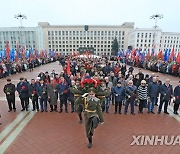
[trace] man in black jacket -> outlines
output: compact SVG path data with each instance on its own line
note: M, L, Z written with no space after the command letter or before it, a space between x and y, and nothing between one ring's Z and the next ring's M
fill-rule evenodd
M170 80L168 79L166 79L166 81L162 86L161 84L160 91L161 96L160 99L160 103L158 111L158 114L162 113L161 112L162 106L165 101L164 109L164 113L169 114L167 111L168 103L173 96L173 88L171 84L170 86Z
M150 112L154 114L154 105L158 103L157 102L159 94L159 87L160 87L158 83L157 84L157 80L156 77L154 77L152 78L152 82L150 82L148 86L148 90L150 98L150 101L148 101L148 110L149 114Z
M29 92L30 98L32 101L33 106L33 110L31 111L35 111L37 109L38 112L39 110L38 96L37 91L38 93L38 86L36 82L35 83L35 79L31 79L31 84L29 86Z
M7 84L5 85L3 90L6 95L6 97L8 104L9 108L8 112L11 112L13 108L14 112L16 111L15 102L15 92L16 88L15 90L15 85L11 83L11 79L7 79Z
M17 85L17 90L19 94L19 97L21 101L22 109L21 111L24 111L26 109L27 112L28 110L29 96L29 88L27 82L24 81L26 80L22 77L21 76L20 81Z
M178 84L175 88L174 91L175 102L174 100L174 114L178 115L178 112L177 112L179 108L180 102L180 80Z

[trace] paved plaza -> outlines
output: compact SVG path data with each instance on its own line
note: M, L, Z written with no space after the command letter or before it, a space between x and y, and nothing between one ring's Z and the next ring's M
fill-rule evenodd
M93 140L93 147L90 149L87 148L87 140L85 134L84 124L78 124L78 117L76 113L65 113L51 112L44 113L31 111L32 109L32 105L30 111L20 112L21 108L20 101L17 94L16 99L17 112L8 112L8 106L3 92L3 88L6 83L6 78L4 78L0 80L0 114L2 115L0 129L0 153L11 154L77 154L121 154L136 153L140 154L153 153L163 153L174 154L179 153L180 145L152 145L154 146L146 145L142 146L134 145L135 146L130 145L133 140L133 135L159 135L157 136L166 135L180 135L180 116L174 115L172 106L169 107L168 111L170 115L163 114L147 114L146 108L144 114L138 114L138 107L136 107L135 115L128 114L114 115L114 106L110 105L110 114L104 113L104 118L105 122L103 125L99 125L97 130L95 132ZM54 69L58 74L62 69L58 62L55 62L50 64L44 65L38 68L35 68L33 72L25 72L11 76L12 82L16 84L22 76L28 79L36 78L41 70L50 72ZM177 84L180 79L175 77L158 73L160 79L164 82L166 78L169 78L173 87ZM152 72L146 70L142 70L145 75L147 73L151 75ZM157 107L154 111L157 113ZM68 108L70 112L70 104ZM59 109L59 103L58 105L58 111Z

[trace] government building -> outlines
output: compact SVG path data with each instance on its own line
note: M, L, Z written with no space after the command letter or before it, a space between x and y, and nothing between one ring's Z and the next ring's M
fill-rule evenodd
M134 22L126 22L121 25L51 25L47 22L39 22L37 27L0 27L0 50L4 50L6 47L6 41L10 42L9 43L10 49L17 49L17 45L21 46L25 46L26 50L36 49L40 51L42 50L55 51L59 52L64 55L70 54L74 51L84 52L87 50L92 52L97 55L111 55L112 45L115 38L117 39L119 46L119 50L123 50L136 48L144 50L151 49L149 50L155 49L155 53L161 50L170 49L174 48L176 52L180 50L180 33L164 32L159 28L134 28Z
M73 52L71 51L79 51L89 49L93 51L96 55L111 55L112 43L116 37L118 42L120 50L121 49L127 49L128 45L128 33L134 29L134 23L131 23L127 22L121 25L68 25L64 26L60 25L50 25L49 23L45 22L41 22L37 24L42 28L44 35L45 49L51 50L58 51L63 54L69 54Z
M156 54L159 50L165 51L164 50L168 48L168 49L172 49L174 47L175 52L176 52L180 51L180 33L164 32L162 32L162 30L158 28L157 29L151 28L137 28L133 30L129 33L128 45L131 46L133 47L131 48L140 48L143 50L151 49L149 50L155 49Z

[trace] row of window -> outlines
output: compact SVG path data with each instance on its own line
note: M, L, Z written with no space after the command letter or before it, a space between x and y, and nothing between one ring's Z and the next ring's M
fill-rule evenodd
M180 41L177 41L173 40L175 41L171 40L164 40L164 43L178 43L176 44L180 43Z
M138 44L136 45L138 49L138 47L144 47L142 46L147 47L153 47L155 45L151 44L146 45L148 44Z
M167 39L172 39L177 40L175 39L179 40L179 37L175 37L165 36L165 39L169 38ZM162 37L161 36L161 38L162 38Z
M140 47L154 47L154 45L152 44L147 44L149 45L145 44L138 44L135 46ZM174 45L176 46L172 45L164 45L164 48L172 48L174 46L176 48L180 48L180 45ZM162 46L160 43L159 47L161 48Z
M106 39L111 40L111 39L114 40L115 38L113 37L100 37L102 38L98 37L86 37L88 38L84 37L48 37L48 40L59 40L57 39L62 40L66 40L64 39L69 40L76 40L74 39L79 40L80 39L81 40L85 39L83 40L90 40L88 39L95 40L101 40L99 39L104 40L108 40ZM121 40L121 37L118 37L117 39L120 40ZM124 37L122 37L122 40L124 40Z
M106 43L111 44L114 42L112 41L58 41L60 42L56 41L50 41L47 43L52 44L59 44L57 43L62 44L66 44L64 43L69 44L73 44L71 43L76 44L80 44L78 43L83 44L83 43L86 44L90 44L88 43L95 44L101 44L99 43L104 44L108 44ZM119 44L124 44L124 41L118 41Z
M32 43L35 44L35 41L28 41L27 40L25 41L27 44L30 44ZM8 41L8 43L11 43L11 44L16 44L17 42L16 41L12 41L10 42ZM6 41L4 41L2 42L2 41L0 41L0 45L2 45L2 44L6 44ZM21 41L19 40L18 43L21 43ZM4 42L4 43L3 43Z
M70 48L75 47L80 48L78 47L82 47L82 45L76 45L78 46L74 45L58 45L60 46L56 45L49 45L49 48L53 47L54 49L54 47L59 48L57 47L62 48L60 47L66 48L64 47L68 48L69 47ZM107 48L108 47L109 48L113 46L110 45L91 45L90 47L96 47L94 48L98 47L99 49L99 47L103 48ZM88 45L86 46L89 47Z
M164 47L165 48L169 48L170 46L170 48L174 46L176 48L178 48L179 47L180 49L180 45L174 45L176 46L172 45L165 44ZM161 43L160 46L161 48Z
M137 42L141 42L142 44L143 41L146 42L148 41L150 44L151 41L154 42L154 40L144 40L141 39L141 41L138 39L137 38Z
M151 38L151 36L153 36L153 38L155 33L137 33L137 37L138 39L141 35L141 38L147 38L147 37ZM174 36L166 36L163 38L168 39L174 40L172 39L177 40L175 39L179 40L179 37L174 37L176 36L172 37ZM161 38L162 40L162 35Z
M0 31L0 35L17 35L18 33L18 35L22 33L24 33L28 35L30 34L34 34L34 31L25 31L21 30L23 31L20 30L18 31Z
M72 49L61 49L55 48L57 49L53 48L49 48L49 51L53 50L54 51L61 51L59 52L63 51L63 53L67 52L65 53L71 53L72 51ZM107 52L111 52L111 49L99 49L95 50L95 52L96 54L96 50L98 52L100 51L104 52L102 51ZM77 49L73 49L73 51L78 51L78 47ZM97 54L98 54L98 53L97 53Z
M90 35L88 34L95 35L100 35L98 36L103 35L121 35L122 33L123 37L125 35L125 31L48 31L48 35L73 35L77 36L78 35L87 35L85 34Z

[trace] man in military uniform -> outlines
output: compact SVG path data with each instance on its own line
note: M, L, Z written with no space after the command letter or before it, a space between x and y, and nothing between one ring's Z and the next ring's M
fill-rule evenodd
M3 90L6 95L6 100L7 98L9 108L8 112L11 112L13 108L14 112L16 111L15 102L15 85L11 83L11 79L7 79L7 83L4 87L4 90Z
M80 79L76 79L75 84L75 85L70 88L70 92L74 93L74 101L76 101L76 99L82 95L83 95L83 92L80 90L82 89L80 85L80 81L82 81ZM79 121L80 119L79 123L82 124L83 120L82 118L83 106L82 104L79 104L79 106L76 111L78 113Z
M88 95L86 92L82 97L78 97L76 101L75 102L75 110L78 110L79 104L82 104L84 107L84 115L85 123L86 135L88 139L89 143L88 144L88 148L91 148L92 146L92 138L94 131L95 127L96 129L99 123L103 124L104 122L103 116L102 113L102 109L100 105L100 98L99 100L96 96L95 98L95 93L96 93L94 88L90 88L88 91Z

